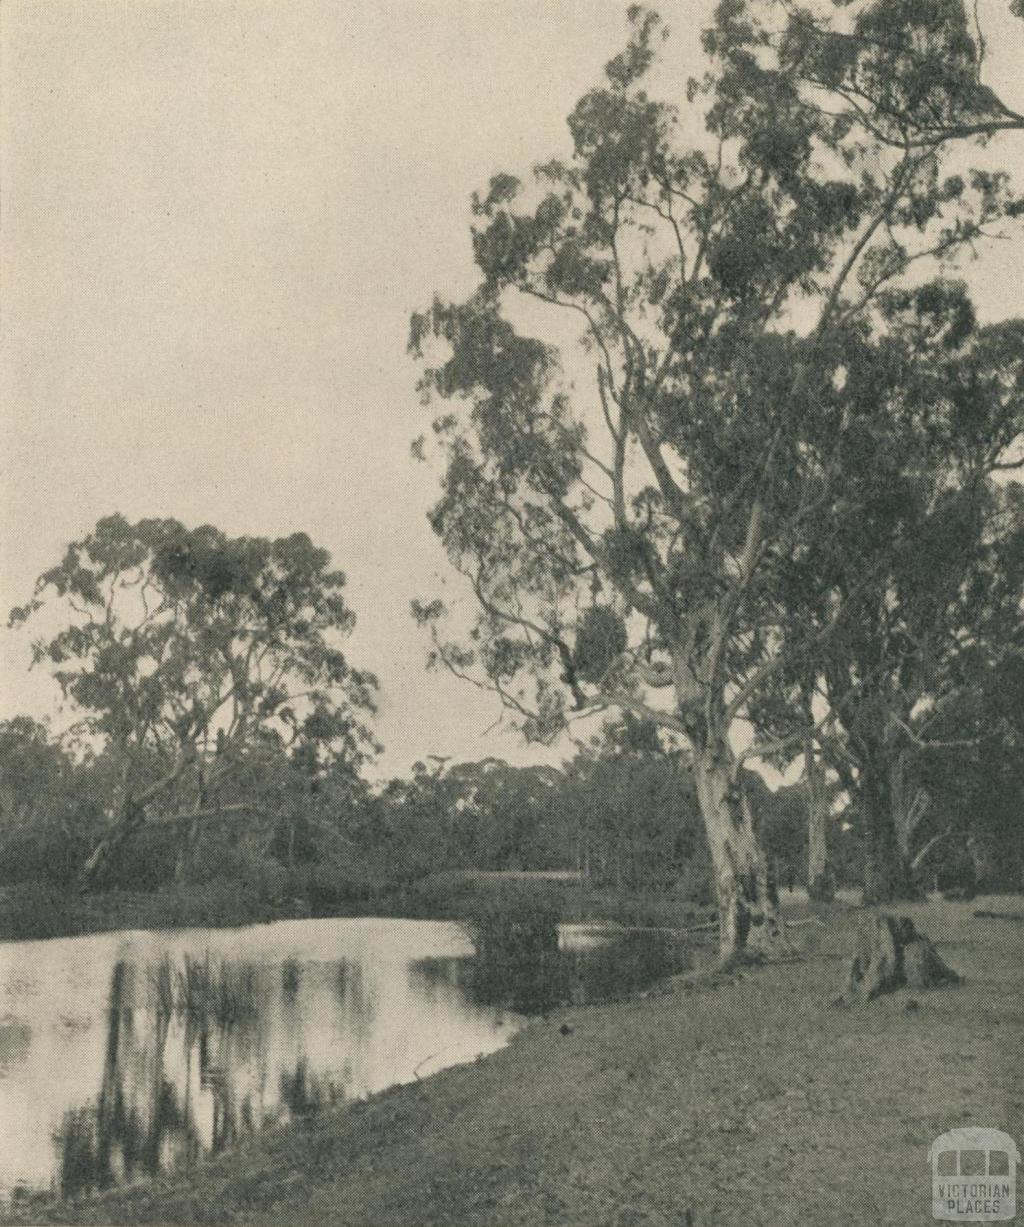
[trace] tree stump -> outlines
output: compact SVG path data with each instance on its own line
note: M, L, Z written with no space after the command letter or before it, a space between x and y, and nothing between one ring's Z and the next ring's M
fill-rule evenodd
M862 921L858 935L857 949L850 966L845 989L836 1004L851 1004L857 1000L870 1001L881 995L905 987L921 990L960 982L960 977L946 965L929 940L917 932L911 918L877 914Z
M918 934L918 939L904 946L903 955L903 966L905 985L915 989L926 989L941 986L945 984L959 984L961 977L948 966L939 955L930 941Z

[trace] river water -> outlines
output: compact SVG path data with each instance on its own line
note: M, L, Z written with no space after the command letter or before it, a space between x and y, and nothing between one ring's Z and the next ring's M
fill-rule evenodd
M566 1001L589 1001L636 989L686 964L678 952L654 936L562 928L556 961L524 961L525 972L481 968L465 931L450 922L360 918L288 921L239 929L121 932L45 941L0 943L0 1203L26 1190L49 1190L66 1195L187 1166L199 1156L224 1150L247 1133L332 1103L357 1098L496 1050L533 1014Z

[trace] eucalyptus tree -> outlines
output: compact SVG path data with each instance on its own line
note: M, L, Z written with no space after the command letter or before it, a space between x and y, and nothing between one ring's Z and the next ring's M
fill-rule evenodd
M457 792L458 825L461 830L463 864L501 870L542 870L564 868L558 857L563 840L565 776L556 768L548 765L514 766L494 757L482 761L451 765L444 777Z
M1005 480L1024 460L1024 321L979 326L963 284L941 280L880 295L878 308L886 320L885 337L847 352L844 395L852 411L863 398L885 410L877 419L854 412L843 434L843 489L815 534L779 568L775 592L784 636L793 650L809 636L814 652L791 651L792 661L759 698L756 719L779 735L809 726L808 713L815 705L829 716L829 727L807 743L812 859L820 872L824 815L820 806L821 758L833 768L850 796L865 837L865 897L877 902L913 892L913 866L921 849L929 792L915 778L915 760L936 750L965 748L973 735L953 736L943 714L954 700L964 711L963 692L985 685L986 674L1019 635L1024 581L1019 487ZM821 633L840 610L827 641Z
M983 761L993 777L1015 773L1020 741L1006 733L1015 722L1004 713L1011 708L1019 666L1024 585L1024 536L1019 485L978 492L972 514L964 515L967 496L948 496L933 518L933 526L941 535L930 559L917 562L918 571L931 564L945 582L927 584L927 599L891 601L884 615L875 612L880 646L868 673L859 660L834 688L840 695L844 737L836 748L857 771L855 798L869 839L865 869L865 898L882 901L919 890L921 874L938 844L953 835L966 839L982 827L967 808L944 805L941 778L957 768L968 775ZM877 851L886 846L892 851L883 861Z
M933 568L926 591L895 587L909 580L906 571L893 577L895 586L875 589L876 600L854 601L845 632L835 637L835 651L825 663L821 686L838 718L838 732L823 748L845 787L864 838L864 899L873 903L916 895L919 873L936 844L962 825L953 814L938 822L936 776L938 763L972 761L974 752L987 745L986 758L993 761L990 730L971 717L977 699L991 689L1005 661L1010 619L1020 622L1021 537L1013 543L1014 558L1008 560L1018 588L1008 599L988 579L984 559L1006 554L1005 543L972 542L983 563L968 554L963 534L957 543L951 519L960 519L966 509L950 500L932 512L928 528L942 532L940 549L933 536L930 551L919 541L918 581L922 567ZM960 531L970 535L972 526L960 522Z
M912 864L922 878L962 884L987 890L1019 890L1024 883L1024 689L1024 649L1018 629L1017 643L1004 646L972 684L953 693L938 714L931 743L913 761L914 784L924 791L929 803L918 829Z
M367 843L384 855L409 878L447 870L526 870L564 868L561 857L566 842L565 777L557 768L542 765L515 767L498 758L450 764L447 759L432 757L434 765L414 764L411 778L389 780L381 795L379 812L366 836Z
M687 740L717 882L723 957L779 936L763 852L742 787L742 762L781 749L777 742L737 749L736 734L759 695L787 664L773 594L779 567L813 533L841 483L846 350L885 328L877 297L932 260L955 257L1020 208L1003 174L948 168L948 152L1006 127L1006 116L979 90L977 49L961 6L951 0L880 1L857 9L860 34L826 63L830 41L822 22L775 4L724 0L703 40L710 68L679 110L646 92L662 28L656 15L634 7L629 43L569 116L572 156L536 167L531 186L504 172L474 202L473 248L481 282L465 302L435 302L412 320L411 349L424 357L423 398L445 402L433 428L445 456L443 491L430 520L474 596L479 615L466 640L447 630L440 600L417 602L413 614L432 627L434 661L497 691L528 737L550 739L573 717L614 706L641 715ZM893 41L932 70L881 90L893 66ZM850 73L876 83L834 111L822 101L825 83L847 93ZM823 643L838 624L838 609L817 635Z
M223 801L221 792L244 781L247 765L271 744L315 756L327 748L355 772L376 747L365 720L373 712L374 677L351 666L340 646L355 620L344 598L345 574L330 567L330 556L301 533L282 539L231 538L209 525L191 530L171 518L131 522L117 514L101 520L86 537L69 545L60 563L40 576L32 602L11 613L12 624L22 623L48 605L57 605L64 623L54 636L34 643L33 663L48 666L81 720L77 727L117 763L119 780L107 834L98 842L82 870L86 880L97 878L115 848L148 821L189 821L193 837L202 818L251 809L251 800Z

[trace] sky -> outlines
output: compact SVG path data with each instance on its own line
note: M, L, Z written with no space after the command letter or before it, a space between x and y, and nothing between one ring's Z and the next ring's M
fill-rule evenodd
M5 0L0 20L1 338L0 362L0 605L4 611L29 598L35 578L103 516L171 517L238 535L280 536L305 531L346 573L357 626L346 648L353 663L376 672L382 682L377 733L386 748L379 770L400 775L428 754L552 761L565 750L538 752L498 727L498 702L451 677L425 672L426 641L409 616L410 599L459 592L425 517L438 492L438 472L411 460L409 443L430 424L416 392L417 367L406 353L409 315L437 294L456 298L473 288L468 200L497 170L521 171L568 150L565 116L624 41L626 5L605 0L200 0ZM28 673L30 632L0 629L0 719L21 712L60 719L55 685L41 672ZM990 51L989 80L1013 104L1024 107L1024 24L1008 16L1005 0L981 0ZM984 252L971 275L984 314L994 318L1019 308L1024 261L1020 242ZM673 31L671 68L680 81L699 67L697 35L710 10L709 0L672 0L660 7ZM1024 167L1024 141L1015 135L1004 147Z

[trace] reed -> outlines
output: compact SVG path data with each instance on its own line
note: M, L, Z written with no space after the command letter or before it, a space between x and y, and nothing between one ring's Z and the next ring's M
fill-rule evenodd
M226 1027L252 1022L260 1012L260 983L257 969L252 963L234 963L212 958L208 952L202 958L186 955L181 966L166 955L151 973L156 1010L165 1016L176 1016L198 1024Z

